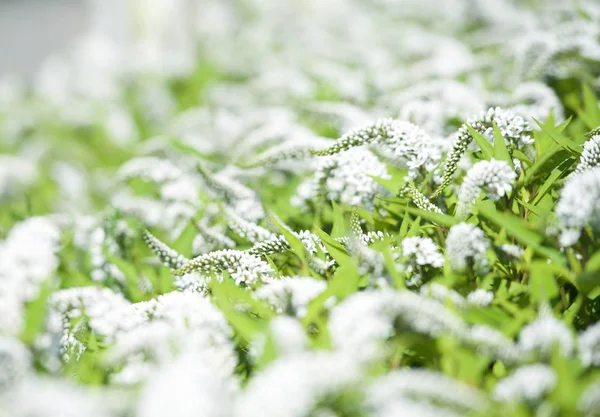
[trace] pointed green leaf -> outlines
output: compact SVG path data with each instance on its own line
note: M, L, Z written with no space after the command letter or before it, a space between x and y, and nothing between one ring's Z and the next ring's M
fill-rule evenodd
M466 125L471 135L480 148L486 160L491 160L494 154L494 150L492 146L486 138L484 137L469 125Z
M553 140L561 147L566 150L573 155L577 157L581 154L583 150L581 146L562 135L555 129L551 129L539 122L538 120L534 119L534 120L547 135Z
M566 259L560 252L552 248L545 247L541 244L543 237L528 227L527 223L515 216L510 214L496 211L495 206L489 201L483 201L478 206L479 213L495 224L506 229L507 233L513 236L523 244L528 246L541 255L551 260L562 267L566 266Z
M507 162L511 168L514 168L513 162L511 157L506 146L505 141L501 132L496 123L493 124L494 130L494 155L493 153L495 159Z
M552 186L557 179L561 176L563 172L559 169L555 169L540 188L537 192L533 201L533 204L536 205L545 195Z
M346 250L340 243L335 240L322 230L318 228L315 228L315 232L319 237L327 249L328 253L337 261L338 265L342 265L350 261L350 258Z
M335 201L332 201L333 221L333 225L331 233L331 237L335 238L347 236L346 230L344 214L343 210L339 206Z

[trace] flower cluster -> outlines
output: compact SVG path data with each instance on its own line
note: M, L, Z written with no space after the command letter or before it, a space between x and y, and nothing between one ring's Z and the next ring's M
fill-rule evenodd
M66 48L53 54L26 79L0 75L0 416L181 417L278 417L501 416L597 416L600 405L600 166L600 5L598 1L428 0L168 0L89 0L89 26Z
M373 153L363 147L358 147L343 152L323 157L317 164L314 175L299 186L292 202L296 205L303 205L322 199L331 200L351 206L367 205L372 206L375 195L382 193L383 189L373 177L388 179L389 175L386 166L375 157Z
M489 245L484 233L480 228L466 223L461 223L452 227L448 233L446 244L446 254L453 269L460 271L466 271L471 264L475 271L485 271L488 267L488 260L486 255Z
M493 160L489 161L481 161L475 164L467 173L464 179L459 192L456 213L458 217L466 217L474 204L476 199L483 191L486 197L493 201L497 200L506 195L512 190L516 175L513 169L506 162Z
M583 229L587 224L597 230L600 226L600 168L595 168L578 175L574 176L568 180L563 189L555 210L561 232L560 239L560 243L564 246L570 246L576 243L581 235Z
M524 151L533 144L532 133L532 129L528 123L521 117L508 110L497 107L491 108L486 112L482 112L475 117L468 119L466 123L461 126L454 141L452 148L446 158L445 169L440 187L437 189L436 194L441 194L446 186L450 184L452 177L457 170L459 161L473 140L473 138L469 130L469 126L489 141L493 143L494 137L494 126L497 126L509 149L516 149Z

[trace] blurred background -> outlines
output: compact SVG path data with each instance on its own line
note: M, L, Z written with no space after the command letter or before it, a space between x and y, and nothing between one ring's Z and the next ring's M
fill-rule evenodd
M65 47L74 36L82 31L86 24L88 3L83 0L0 0L0 75L11 72L18 72L30 78L34 71L51 52Z

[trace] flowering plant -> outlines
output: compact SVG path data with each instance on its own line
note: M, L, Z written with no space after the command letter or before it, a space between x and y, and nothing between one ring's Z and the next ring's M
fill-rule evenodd
M381 0L199 0L93 0L92 25L72 48L47 60L27 88L7 76L0 84L0 417L51 416L145 417L346 416L600 416L600 7L597 1Z

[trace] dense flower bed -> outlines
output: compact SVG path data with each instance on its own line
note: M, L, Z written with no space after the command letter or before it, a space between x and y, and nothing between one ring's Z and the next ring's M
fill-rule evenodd
M600 5L597 1L383 0L96 0L89 30L69 49L48 59L28 86L11 76L0 82L0 416L173 417L283 416L600 416L600 92Z

